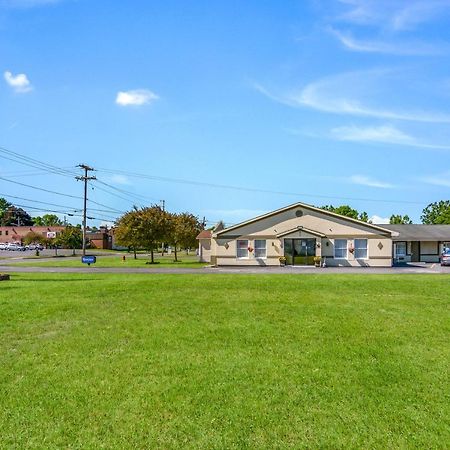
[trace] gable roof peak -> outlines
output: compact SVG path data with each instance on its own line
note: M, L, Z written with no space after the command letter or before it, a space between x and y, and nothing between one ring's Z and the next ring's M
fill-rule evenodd
M215 230L214 234L219 235L241 227L258 221L281 213L295 208L303 208L307 209L337 218L342 220L347 221L371 228L384 233L391 235L392 230L387 229L380 226L365 222L322 209L312 205L301 202L297 202L267 213L248 220L244 221L232 226L223 229L219 231Z

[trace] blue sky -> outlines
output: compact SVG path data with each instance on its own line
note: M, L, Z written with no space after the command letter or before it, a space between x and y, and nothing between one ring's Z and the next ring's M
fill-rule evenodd
M0 147L76 172L75 165L85 162L98 169L98 179L126 192L117 197L100 189L106 186L93 182L89 197L117 211L129 210L134 203L147 204L164 199L170 211L190 211L211 221L233 223L297 201L315 204L349 204L380 220L394 213L409 214L416 222L427 203L450 197L450 0L376 0L192 1L0 0ZM0 177L74 196L82 195L82 185L71 177L40 172L0 157ZM0 179L0 196L28 198L15 203L46 208L37 201L63 205L55 210L73 211L82 206L78 200L36 190ZM230 185L246 189L229 189L212 185ZM111 219L118 215L111 211L101 217ZM134 201L128 192L138 195L141 202ZM199 184L183 183L176 180L192 180ZM135 172L149 177L134 177Z

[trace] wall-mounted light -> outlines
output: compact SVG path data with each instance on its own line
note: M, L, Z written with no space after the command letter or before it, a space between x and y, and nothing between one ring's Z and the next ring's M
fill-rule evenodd
M227 249L228 251L229 245L228 243L227 243L224 244L225 249Z

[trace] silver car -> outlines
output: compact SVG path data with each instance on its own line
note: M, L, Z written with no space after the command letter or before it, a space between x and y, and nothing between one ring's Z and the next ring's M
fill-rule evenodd
M441 256L441 266L445 266L450 265L450 249L446 248L443 252Z

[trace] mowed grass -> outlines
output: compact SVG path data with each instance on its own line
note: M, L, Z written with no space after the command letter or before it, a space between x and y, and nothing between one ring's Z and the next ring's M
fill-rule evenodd
M194 255L188 255L182 254L178 256L178 262L174 262L174 255L166 255L162 258L161 255L155 255L155 264L150 264L150 256L142 255L138 255L137 259L134 259L132 254L123 254L125 255L104 256L99 254L96 258L96 263L92 265L96 267L111 268L118 267L141 268L157 268L161 267L186 268L202 268L207 264L198 262L198 257ZM46 258L42 260L36 257L30 257L30 259L18 260L13 264L15 264L27 267L80 267L87 266L81 260L81 254L74 257L70 256L54 257L51 259ZM123 260L122 256L125 256L125 260Z
M0 448L40 449L79 448L99 449L192 448L447 448L450 441L449 354L449 276L310 275L306 276L266 275L154 275L16 274L10 282L0 282Z

